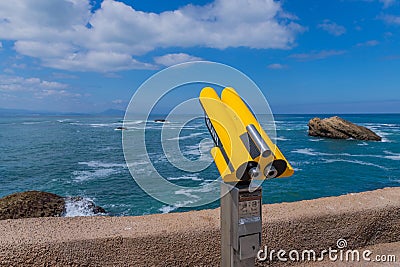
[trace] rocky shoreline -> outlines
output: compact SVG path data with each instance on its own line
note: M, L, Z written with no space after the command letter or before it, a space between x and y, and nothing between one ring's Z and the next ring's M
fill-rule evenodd
M93 214L104 214L107 212L101 207L97 206L91 201L86 201L81 197L63 197L52 193L37 191L29 191L25 192L16 193L0 198L0 220L29 218L48 217L62 217L66 215L68 208L72 205L80 205L84 204L86 209Z

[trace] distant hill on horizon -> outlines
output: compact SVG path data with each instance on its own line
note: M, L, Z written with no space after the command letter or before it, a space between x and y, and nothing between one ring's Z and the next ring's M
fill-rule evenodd
M99 113L95 113L95 115L116 116L123 116L125 115L125 111L124 110L112 109L108 109L104 111Z

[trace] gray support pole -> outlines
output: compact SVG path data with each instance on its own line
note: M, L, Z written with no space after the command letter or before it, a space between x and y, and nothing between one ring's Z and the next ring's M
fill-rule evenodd
M221 183L221 267L251 267L255 266L256 255L260 248L261 244L262 221L261 212L261 204L262 192L260 188L250 193L248 185L232 185L225 183Z

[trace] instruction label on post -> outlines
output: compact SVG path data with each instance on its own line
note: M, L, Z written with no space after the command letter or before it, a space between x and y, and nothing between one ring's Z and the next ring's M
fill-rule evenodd
M239 195L239 224L244 224L253 222L257 222L261 220L261 193L257 191L251 193L249 192L243 193Z

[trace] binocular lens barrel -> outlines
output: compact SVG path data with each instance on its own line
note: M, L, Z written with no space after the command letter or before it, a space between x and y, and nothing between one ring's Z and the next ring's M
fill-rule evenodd
M267 157L271 155L271 151L266 143L256 128L253 124L248 124L250 125L246 126L246 129L250 137L259 150L262 157L266 158Z

